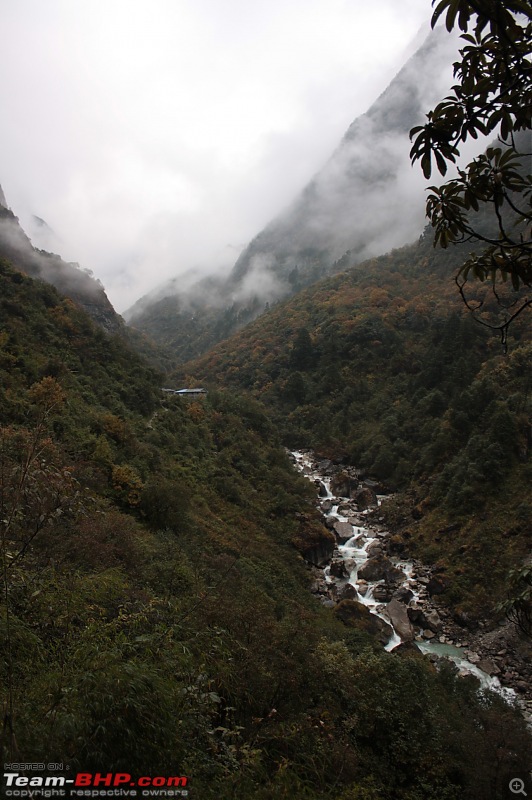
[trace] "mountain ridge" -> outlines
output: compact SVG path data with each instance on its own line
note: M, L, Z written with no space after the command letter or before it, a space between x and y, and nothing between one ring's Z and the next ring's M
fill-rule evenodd
M19 220L8 206L4 193L0 186L0 258L6 259L23 272L31 277L45 281L51 284L85 310L94 321L109 333L118 333L124 331L124 323L113 307L107 296L104 287L87 272L81 269L78 264L66 262L59 255L36 248L21 226Z
M178 362L194 357L259 315L266 306L345 266L346 258L350 264L410 241L422 232L424 207L421 176L412 172L408 155L408 131L424 114L427 90L436 96L445 79L441 75L449 65L449 41L446 34L437 28L407 62L375 102L351 124L332 156L289 206L265 227L241 253L227 279L207 278L180 293L177 278L172 281L172 290L137 302L125 315L128 324L143 331L172 353ZM191 327L196 331L194 337L189 336Z

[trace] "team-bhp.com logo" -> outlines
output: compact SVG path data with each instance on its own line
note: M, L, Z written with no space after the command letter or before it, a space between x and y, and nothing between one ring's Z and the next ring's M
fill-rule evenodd
M107 797L156 798L160 800L188 796L188 778L184 776L141 776L135 778L128 773L78 773L71 778L60 775L23 775L16 771L4 772L5 794L7 798L52 798L59 797L68 798L89 797L96 798Z

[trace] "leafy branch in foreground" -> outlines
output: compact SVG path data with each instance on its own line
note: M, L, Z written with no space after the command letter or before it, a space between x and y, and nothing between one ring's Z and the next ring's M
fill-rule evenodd
M454 76L457 81L446 98L427 114L427 123L412 128L410 135L413 143L410 153L412 163L419 161L425 177L430 179L434 166L444 176L450 164L456 164L462 143L480 136L498 135L500 147L492 146L457 172L457 176L440 186L430 186L426 207L427 215L434 230L434 245L446 248L449 244L469 242L487 246L483 252L471 254L459 270L458 281L462 292L469 278L491 282L493 287L509 283L514 296L509 306L513 310L508 315L503 302L504 321L498 324L482 321L490 327L499 330L505 346L508 326L522 310L531 306L532 301L526 293L532 285L532 177L530 170L532 151L532 116L529 111L532 106L532 5L525 0L503 1L495 0L433 0L435 8L432 20L433 27L444 14L448 32L458 24L465 46L460 49L461 60L454 63Z

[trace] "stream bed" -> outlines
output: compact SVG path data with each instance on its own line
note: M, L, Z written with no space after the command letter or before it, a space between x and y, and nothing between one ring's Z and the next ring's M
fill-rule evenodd
M403 642L412 642L434 661L445 658L454 662L461 675L472 674L479 680L482 688L488 688L502 694L509 702L515 698L514 690L502 686L496 676L491 676L469 660L466 649L448 643L438 613L431 605L427 590L428 578L423 575L419 565L405 559L388 556L385 543L389 533L368 520L368 512L376 508L384 498L367 486L362 486L359 493L364 489L361 505L350 497L333 493L334 483L333 470L323 468L324 462L317 460L310 451L292 451L291 455L296 467L319 488L319 507L327 527L336 534L336 547L329 562L322 570L322 580L318 582L316 592L325 605L333 607L343 599L355 600L365 606L389 627L389 637L384 649L391 651Z

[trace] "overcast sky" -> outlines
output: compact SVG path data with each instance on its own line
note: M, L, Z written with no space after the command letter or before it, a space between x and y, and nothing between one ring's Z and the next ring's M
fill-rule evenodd
M229 267L250 239L291 200L333 152L349 124L375 100L415 48L429 28L431 0L108 0L0 0L0 109L0 181L10 206L28 229L30 213L43 218L57 235L51 249L91 270L102 281L117 311L122 311L158 283L192 268ZM53 244L32 235L36 246Z

